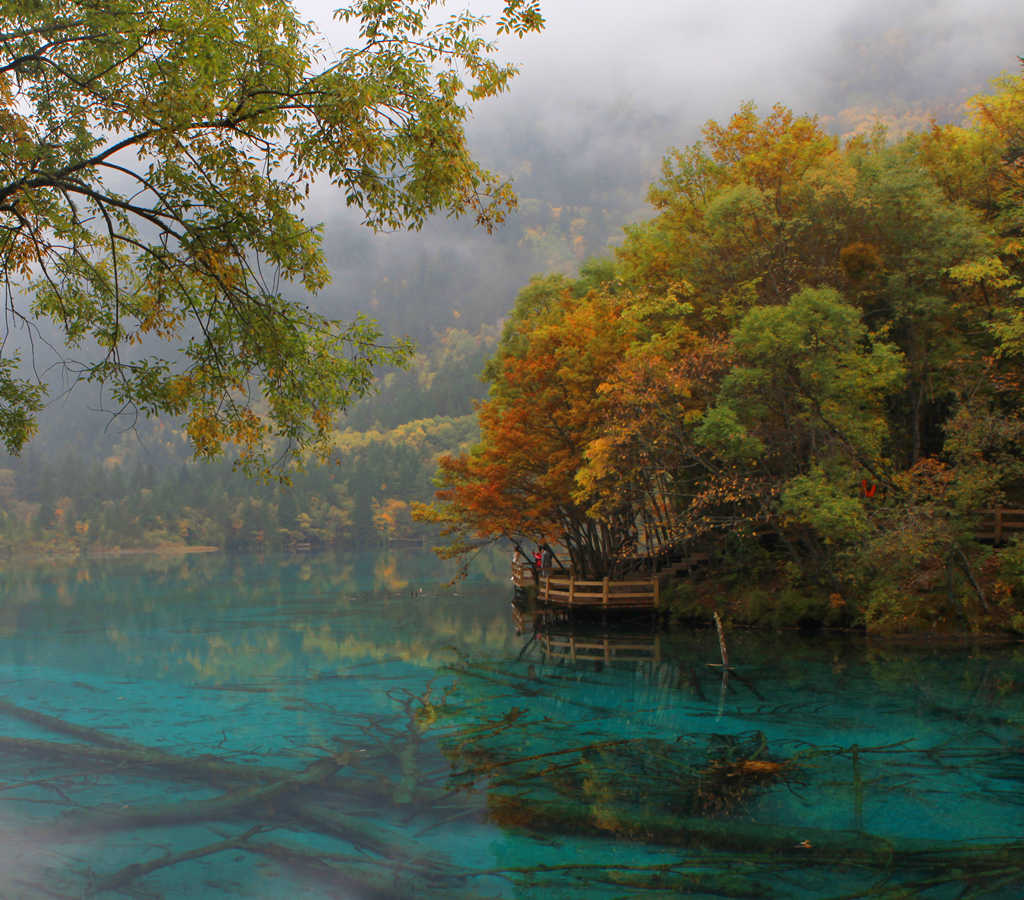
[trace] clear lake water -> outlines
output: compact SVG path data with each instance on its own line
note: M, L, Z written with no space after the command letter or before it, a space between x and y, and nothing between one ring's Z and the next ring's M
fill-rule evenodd
M451 568L423 550L255 557L214 554L172 558L135 557L0 568L0 897L415 898L852 897L1024 897L1024 646L1014 645L903 646L852 636L728 633L731 670L723 671L713 630L654 632L641 620L617 628L556 622L536 630L513 614L506 553L483 558L466 581L450 586Z

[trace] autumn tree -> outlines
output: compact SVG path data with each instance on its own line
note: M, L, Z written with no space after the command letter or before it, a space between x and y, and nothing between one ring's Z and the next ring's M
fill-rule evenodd
M853 180L835 138L827 134L815 117L801 116L778 104L762 119L752 103L747 103L724 125L712 120L703 127L703 139L690 147L670 151L663 164L661 179L651 187L648 198L659 214L652 220L627 228L627 238L618 254L624 277L651 290L684 281L693 287L691 302L712 328L727 329L752 305L785 302L799 287L820 285L837 271L841 223L848 219Z
M584 467L589 444L602 433L608 403L601 386L636 338L642 317L626 313L635 298L596 278L575 286L570 280L559 277L536 280L521 293L497 354L488 369L493 379L489 397L478 409L482 441L468 453L441 458L441 488L434 519L446 523L464 539L508 537L516 541L560 543L578 573L593 576L612 574L637 550L637 514L626 495L616 495L595 515L577 477ZM574 286L587 291L577 297Z
M597 390L602 400L602 416L584 450L582 465L576 474L575 499L586 507L587 515L600 519L626 512L635 517L635 540L629 550L638 557L673 551L704 529L688 515L698 482L706 475L693 435L694 420L709 404L730 358L725 342L704 337L692 326L693 309L686 299L688 286L678 284L675 291L653 297L630 294L622 315L630 324L631 341L603 378Z
M730 335L732 358L714 401L699 420L694 437L708 450L706 495L694 499L695 509L739 504L740 519L732 527L772 533L781 538L794 561L818 577L834 578L837 567L835 551L859 545L869 530L862 483L871 483L871 493L890 482L890 429L886 414L888 398L901 387L904 375L903 357L894 346L869 334L858 311L831 289L804 289L783 306L756 307L748 313Z
M473 215L485 228L500 220L513 200L506 186L471 159L462 130L470 103L504 90L515 69L495 61L482 19L467 12L444 17L439 0L357 0L335 13L359 35L353 47L329 56L315 27L302 21L288 0L176 0L142 3L48 0L32 3L0 2L0 265L6 322L50 321L66 343L65 363L74 377L104 384L116 406L184 416L197 455L214 456L226 442L240 445L243 463L261 464L272 442L294 452L326 441L334 414L369 389L374 365L407 357L405 344L386 344L370 321L336 322L313 311L303 299L329 281L318 230L301 219L302 202L313 184L330 182L371 227L417 227L434 211ZM11 452L30 438L43 397L42 387L20 374L5 334L0 362L0 437ZM543 26L536 0L506 0L496 31L524 35ZM179 354L138 352L155 340L184 350Z

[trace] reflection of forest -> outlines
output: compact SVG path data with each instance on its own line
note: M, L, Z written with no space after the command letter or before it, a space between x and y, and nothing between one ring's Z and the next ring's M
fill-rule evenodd
M187 667L191 678L214 682L268 676L275 671L333 667L352 660L399 659L429 667L452 658L448 645L499 650L507 645L509 628L505 618L479 599L492 594L496 561L486 557L474 578L455 589L444 584L451 575L430 551L402 552L381 551L256 557L216 555L89 560L65 567L24 566L0 571L0 592L6 600L0 610L0 634L15 637L23 657L38 664L75 657L80 665L104 664L109 653L145 668L145 660L156 650L171 668ZM47 621L65 622L72 617L84 640L75 642L65 630L46 628ZM212 615L216 624L196 627L197 619ZM244 627L237 621L244 608Z
M535 891L576 888L582 897L607 885L671 895L752 896L914 896L930 889L1011 897L1021 885L1020 845L1012 841L1003 816L1017 814L1020 803L997 790L1020 775L1007 754L1008 727L1020 702L1003 703L994 715L970 712L979 699L1006 685L987 663L923 653L914 661L916 684L931 685L947 677L945 703L933 696L934 719L912 712L920 708L908 681L897 687L873 660L866 665L850 644L836 643L833 656L793 643L793 658L779 668L764 665L765 642L738 641L737 651L749 663L725 679L703 661L714 657L715 637L645 635L606 643L598 631L541 627L525 641L516 665L464 662L454 668L460 683L448 702L489 716L451 727L442 743L451 766L450 783L461 790L486 789L489 820L520 834L558 843L583 834L602 842L595 859L570 872L566 865L530 866L502 851L497 859L521 873ZM959 803L974 804L967 829L952 825L942 810ZM627 843L644 843L652 856L628 857L622 849ZM973 729L983 724L994 729L983 738Z

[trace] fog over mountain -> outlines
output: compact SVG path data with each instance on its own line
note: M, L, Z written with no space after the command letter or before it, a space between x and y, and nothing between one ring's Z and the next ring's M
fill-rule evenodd
M980 85L998 69L1012 67L1024 21L1024 8L1006 0L981 0L968 4L955 0L835 0L826 4L809 0L726 0L715 5L691 0L643 0L631 4L558 0L544 5L549 27L516 55L523 60L523 73L516 92L548 97L551 104L626 94L646 107L678 115L717 116L746 98L765 104L778 100L799 109L825 112L891 92L911 102L946 96L951 89Z
M523 41L502 38L502 55L522 67L509 92L479 104L468 125L470 142L483 163L513 180L520 208L490 236L466 223L437 218L415 233L373 234L328 186L311 196L306 212L310 221L324 223L324 246L334 280L312 303L329 314L347 318L362 310L379 320L386 334L409 335L426 347L449 326L474 330L500 320L532 272L574 269L585 257L606 252L626 224L650 214L643 197L667 148L696 141L707 118L727 120L743 100L754 100L764 111L778 101L801 113L816 113L837 134L848 134L881 119L895 132L958 117L960 104L1001 71L1015 70L1024 47L1024 4L1010 0L842 0L723 0L716 5L696 0L636 0L627 4L596 0L548 0L541 5L548 27ZM304 0L296 5L338 48L354 38L353 29L331 20L332 1ZM51 429L80 405L98 405L95 391L78 386L70 399L57 399L44 417L40 444L56 434ZM494 15L500 8L498 0L468 3L472 11Z
M951 89L978 88L1001 68L1013 68L1024 23L1024 8L1011 0L835 0L726 0L713 4L700 0L637 0L627 3L604 0L541 0L546 30L523 41L502 39L503 54L522 68L511 95L483 105L477 119L526 117L528 122L572 125L567 113L576 106L627 98L643 108L703 120L748 99L767 104L778 100L797 108L822 112L894 92L907 101L945 97ZM331 21L332 0L303 0L296 5L339 46L352 38L352 29ZM500 8L500 0L451 1L446 8L494 15Z
M707 118L726 119L747 99L766 109L776 102L820 116L837 135L865 129L880 118L894 133L959 116L960 105L1001 71L1016 69L1024 27L1024 6L1007 0L983 0L969 5L953 0L841 0L828 4L799 0L730 0L717 4L645 0L628 4L583 0L551 0L541 6L548 22L544 32L522 41L503 40L502 52L522 69L507 94L478 105L469 124L470 141L484 163L511 178L521 199L520 211L493 237L441 219L412 235L353 234L352 220L329 193L311 199L309 215L327 224L326 247L337 279L319 302L342 315L365 308L385 324L424 340L433 329L449 324L452 309L470 327L502 314L529 273L546 268L572 268L573 256L554 257L524 246L523 233L538 223L539 208L585 207L589 232L584 254L601 253L627 223L647 214L643 196L667 148L694 142ZM389 272L406 281L411 260L413 270L445 269L444 287L418 284L419 316L409 314L413 297L395 295ZM330 20L331 3L304 1L299 8L328 32L336 45L346 40L346 30ZM470 7L493 15L501 4L490 0Z

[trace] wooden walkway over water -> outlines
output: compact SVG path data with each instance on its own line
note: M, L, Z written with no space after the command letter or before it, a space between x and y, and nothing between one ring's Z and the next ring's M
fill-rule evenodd
M528 563L513 564L513 580L517 589L528 590L536 584L538 602L547 605L563 606L567 608L609 610L652 610L660 607L660 584L657 578L632 577L628 580L616 580L605 578L598 580L577 579L573 574L562 572L542 573L535 582L533 567Z
M633 575L619 579L604 578L599 580L578 579L574 574L560 571L539 575L535 582L533 567L527 562L513 563L513 581L517 589L528 590L536 585L538 602L545 605L573 609L603 612L656 611L661 609L662 581L709 560L706 554L697 554L672 560L667 558L663 568L652 576Z
M513 564L513 582L518 590L537 588L537 602L542 605L569 610L600 612L660 611L664 581L710 561L707 554L674 555L662 554L658 556L636 561L636 568L652 570L653 574L646 576L638 574L616 579L584 580L566 571L553 571L535 578L532 564L526 561ZM1024 533L1024 509L998 508L979 511L976 539L1000 544L1016 534Z

